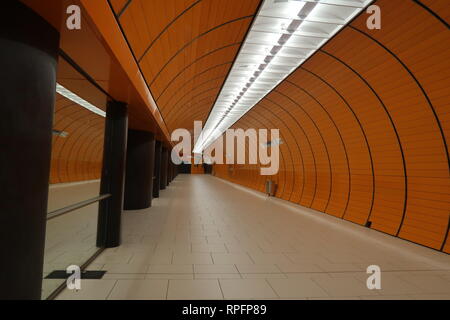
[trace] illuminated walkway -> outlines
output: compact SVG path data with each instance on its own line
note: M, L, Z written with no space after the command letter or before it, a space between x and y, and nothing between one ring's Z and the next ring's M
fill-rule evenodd
M123 245L115 249L108 249L91 265L90 269L108 271L102 280L82 280L82 291L76 292L63 291L59 299L313 299L380 299L413 299L417 298L450 299L450 256L317 212L287 203L228 183L210 176L180 175L150 209L123 213ZM367 275L366 270L369 265L378 265L382 269L382 290L369 290L366 285Z

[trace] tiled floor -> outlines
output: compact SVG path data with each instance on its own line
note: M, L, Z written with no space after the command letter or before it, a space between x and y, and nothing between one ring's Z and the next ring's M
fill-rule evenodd
M89 268L108 271L102 280L84 280L80 291L64 291L58 299L450 299L450 256L341 220L242 188L210 176L194 176L180 175L150 209L123 213L123 246L106 250ZM366 283L369 276L366 271L369 265L378 265L382 269L381 290L368 290Z
M97 221L98 205L97 203L74 211L47 221L46 230L46 238L44 262L44 277L55 270L65 270L68 265L81 265L87 260L97 251L96 244ZM100 180L93 181L51 185L49 190L48 207L49 212L98 196L100 187ZM44 278L42 292L43 300L65 281L61 280L47 279Z

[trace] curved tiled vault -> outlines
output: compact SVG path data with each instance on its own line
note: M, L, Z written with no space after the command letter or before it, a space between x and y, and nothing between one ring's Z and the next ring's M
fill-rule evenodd
M450 162L447 142L450 136L450 53L447 46L450 39L448 6L445 1L381 0L374 2L382 9L382 30L367 30L365 14L355 20L290 76L234 125L235 128L279 128L283 143L280 147L280 170L276 176L269 177L277 182L277 197L362 225L371 222L371 228L439 250L450 252L450 243L448 239L450 204ZM263 191L266 177L259 176L259 165L234 166L216 165L216 175L251 188Z

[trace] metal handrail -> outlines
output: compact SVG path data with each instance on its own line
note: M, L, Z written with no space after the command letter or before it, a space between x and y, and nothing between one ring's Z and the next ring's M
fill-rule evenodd
M102 247L103 248L98 248L98 249L80 268L83 273L87 268L88 268L90 264L94 262L94 260L106 249ZM62 281L62 282L49 296L44 299L49 300L54 300L66 287L67 289L67 285L66 281Z
M101 195L97 197L77 203L57 210L51 212L47 214L47 220L50 220L62 215L66 214L89 205L111 197L111 194L104 194L106 195Z

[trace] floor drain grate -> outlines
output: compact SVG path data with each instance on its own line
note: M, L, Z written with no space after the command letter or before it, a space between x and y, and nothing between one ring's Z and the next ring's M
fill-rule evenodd
M81 273L81 279L89 279L93 280L98 279L102 279L104 275L107 271L85 271ZM67 273L66 270L55 270L46 276L45 279L67 279L71 274L72 273Z

